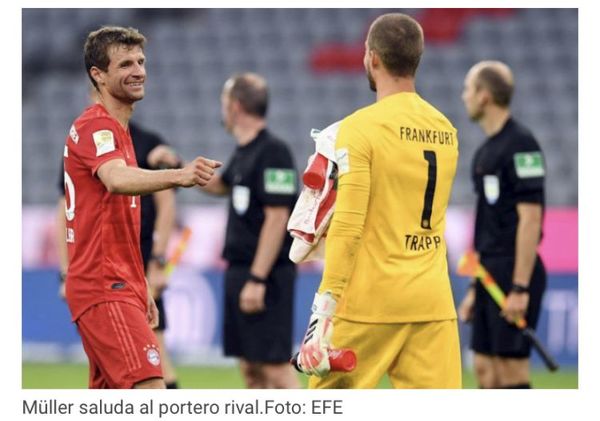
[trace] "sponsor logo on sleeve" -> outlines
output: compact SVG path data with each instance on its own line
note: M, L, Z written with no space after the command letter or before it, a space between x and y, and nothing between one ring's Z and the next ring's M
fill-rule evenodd
M488 204L493 205L497 202L500 194L500 184L498 176L494 175L484 175L483 178L484 195Z
M544 164L542 155L538 150L533 152L526 152L516 153L514 156L514 161L516 173L519 178L524 178L543 177L545 174Z
M93 138L96 148L96 156L100 156L107 153L111 152L115 150L115 142L113 132L109 130L101 130L93 133Z
M346 148L340 148L335 151L336 159L339 171L339 175L340 175L350 172L350 163L348 149Z
M275 194L294 194L296 191L296 174L294 170L290 169L266 168L264 174L264 188L266 193Z
M69 132L69 135L75 144L77 144L79 140L79 137L74 125L72 125Z

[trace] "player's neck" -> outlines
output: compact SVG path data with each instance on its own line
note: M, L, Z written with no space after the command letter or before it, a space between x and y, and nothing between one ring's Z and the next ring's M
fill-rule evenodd
M240 124L239 124L234 127L233 134L237 141L238 145L242 146L246 145L255 139L260 131L266 127L266 121L261 118L255 118L251 117L246 119Z
M505 125L507 121L510 117L510 110L507 108L503 108L495 107L490 109L489 109L479 122L480 125L487 137L493 136L499 132Z
M385 98L385 97L399 93L406 92L414 93L416 92L414 79L387 76L385 77L381 77L377 82L377 91L376 100L379 101Z
M134 107L134 103L125 103L109 95L100 95L98 102L103 105L110 115L116 119L120 123L123 128L127 128L133 112Z

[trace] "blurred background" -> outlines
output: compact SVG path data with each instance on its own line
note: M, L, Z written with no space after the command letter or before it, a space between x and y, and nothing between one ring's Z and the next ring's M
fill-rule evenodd
M58 271L54 227L63 145L70 126L87 104L89 82L83 63L83 45L88 33L103 25L134 26L148 38L146 97L136 107L133 120L163 136L185 160L200 154L226 162L236 144L220 125L220 94L224 81L234 72L253 71L265 76L270 86L269 126L290 145L300 172L315 147L309 135L311 128L320 129L375 100L363 71L364 38L372 20L389 9L23 9L22 58L23 80L22 104L23 162L23 387L86 387L87 376L84 353L64 302L58 296ZM447 236L451 269L471 243L474 196L469 175L472 155L485 138L479 127L468 120L460 98L465 73L477 60L499 59L511 66L516 76L513 115L533 131L545 153L547 166L547 207L541 252L550 274L538 333L564 368L557 374L545 374L537 357L533 360L537 368L534 386L565 388L577 387L578 337L577 163L578 147L578 9L395 9L415 17L425 29L426 49L417 77L418 93L448 116L460 133L460 159L448 215ZM170 322L166 341L176 358L183 387L234 388L243 386L232 363L221 355L222 271L221 251L225 226L226 201L181 188L177 195L180 225L193 228L191 244L174 274L164 299ZM320 264L301 265L296 290L294 336L296 345L300 342L321 272ZM466 386L473 385L469 371L468 325L462 326ZM455 302L462 300L468 280L452 274Z

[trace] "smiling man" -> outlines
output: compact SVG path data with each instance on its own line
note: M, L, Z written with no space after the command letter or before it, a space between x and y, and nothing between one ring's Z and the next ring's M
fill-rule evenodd
M144 97L144 84L146 77L144 49L145 37L133 28L104 27L89 34L84 47L86 71L97 91L97 102L86 109L71 126L64 149L66 232L69 265L66 280L66 300L81 337L90 365L89 388L164 388L159 347L152 329L157 326L159 315L145 278L140 249L140 195L176 187L205 186L221 163L199 156L182 169L150 171L138 168L128 123L135 103Z

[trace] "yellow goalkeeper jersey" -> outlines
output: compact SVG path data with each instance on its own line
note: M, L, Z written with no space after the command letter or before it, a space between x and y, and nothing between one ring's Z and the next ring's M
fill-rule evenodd
M444 235L445 217L458 158L457 131L446 117L415 93L404 92L389 96L346 117L341 123L336 142L336 154L339 172L336 208L327 234L324 272L319 292L331 291L338 301L336 315L341 318L363 322L391 323L443 320L456 318L448 271Z

